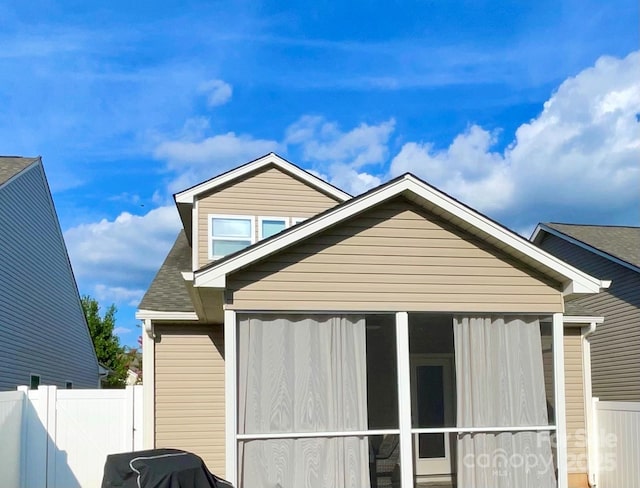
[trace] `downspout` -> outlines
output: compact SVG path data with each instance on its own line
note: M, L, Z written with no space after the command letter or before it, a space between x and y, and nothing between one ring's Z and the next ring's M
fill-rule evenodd
M154 324L152 319L143 319L144 334L142 338L143 386L143 416L142 429L143 449L151 449L155 447L155 376L154 372L155 366L155 337Z
M582 327L583 347L583 368L585 384L585 399L587 438L587 461L588 481L590 488L596 488L598 479L598 462L597 455L598 451L596 430L597 426L593 405L592 392L591 361L590 346L589 337L596 331L597 323L592 321L588 327Z

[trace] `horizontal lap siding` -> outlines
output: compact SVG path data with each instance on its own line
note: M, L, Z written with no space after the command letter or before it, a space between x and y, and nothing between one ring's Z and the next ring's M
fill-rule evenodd
M566 422L568 439L569 472L578 473L583 473L587 471L586 461L587 457L586 446L585 400L583 366L582 359L582 341L580 329L566 329L564 335L565 369Z
M74 388L97 388L99 380L97 361L82 309L67 252L42 167L38 164L24 171L0 189L0 390L13 390L19 385L29 385L31 373L40 375L40 383L65 387L66 382L72 382Z
M177 448L193 452L203 458L208 468L218 476L225 477L225 394L223 353L224 349L222 326L188 326L175 324L155 326L157 341L155 347L155 400L155 431L156 447Z
M199 200L198 205L199 267L209 262L208 249L208 240L209 230L208 215L215 214L248 215L256 217L256 236L258 236L258 216L278 217L311 217L336 205L337 201L273 166L269 166L244 179L232 183Z
M493 249L476 238L455 228L440 218L426 214L403 198L390 202L328 230L298 245L229 276L228 289L233 293L228 308L243 310L291 310L446 311L540 312L562 311L562 299L559 290L538 278L502 253Z
M640 274L554 236L547 236L541 244L542 248L588 273L601 279L612 280L612 284L609 289L596 295L580 298L575 301L592 312L605 318L604 324L598 325L596 332L590 337L591 349L593 395L607 401L640 401Z

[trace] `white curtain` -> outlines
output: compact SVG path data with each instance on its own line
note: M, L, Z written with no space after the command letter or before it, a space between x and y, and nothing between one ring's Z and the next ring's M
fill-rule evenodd
M238 366L239 434L266 434L367 430L366 345L365 319L361 316L282 316L262 315L241 318L239 326L239 362ZM370 487L368 439L360 437L318 438L253 440L241 442L239 447L240 487L249 488L366 488Z
M456 317L454 323L457 397L457 427L515 427L548 425L539 320L531 317ZM556 484L549 432L502 432L459 435L457 446L458 488L551 488Z

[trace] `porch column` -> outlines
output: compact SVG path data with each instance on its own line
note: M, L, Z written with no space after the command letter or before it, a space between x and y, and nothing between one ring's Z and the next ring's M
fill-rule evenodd
M566 418L565 379L564 348L564 340L563 313L553 313L553 346L554 370L556 429L556 437L558 472L558 488L568 488L568 470Z
M237 487L237 384L237 354L236 339L237 335L236 314L234 310L224 310L224 343L225 365L225 479Z
M398 403L400 438L400 456L401 488L413 488L414 479L413 464L413 455L411 429L411 385L410 380L411 376L409 352L409 337L408 312L398 312L396 315L396 332L398 391Z

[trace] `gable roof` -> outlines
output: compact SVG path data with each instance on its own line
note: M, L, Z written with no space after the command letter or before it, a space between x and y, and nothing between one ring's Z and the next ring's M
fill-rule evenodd
M401 195L429 211L450 221L455 225L477 236L563 284L564 294L569 296L582 293L596 293L608 286L608 282L604 282L585 273L544 251L529 241L430 185L411 174L401 176L269 238L255 244L204 267L194 273L194 285L225 288L227 275L305 239L379 204Z
M2 185L34 163L40 161L40 157L33 158L13 156L0 156L0 185Z
M540 223L535 230L531 238L533 242L539 243L543 236L543 232L556 236L633 270L640 272L640 227L622 226L582 225L577 224L555 223Z
M240 178L266 166L273 165L294 176L318 190L332 197L341 202L350 199L351 195L343 191L272 152L217 176L206 181L198 184L178 193L174 194L174 198L177 204L181 204L188 203L192 204L196 196L228 183L236 179Z

